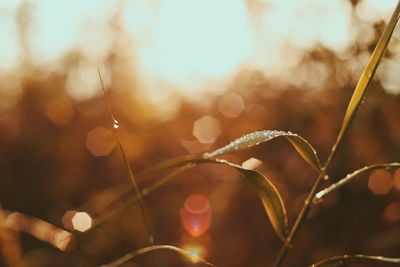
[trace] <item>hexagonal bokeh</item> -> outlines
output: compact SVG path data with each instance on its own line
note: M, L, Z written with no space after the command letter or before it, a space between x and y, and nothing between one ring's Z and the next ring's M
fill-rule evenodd
M218 120L215 118L211 116L205 116L195 121L193 128L193 134L201 144L211 143L215 142L216 138L220 135L221 131L220 125Z
M87 133L86 144L87 149L95 156L106 156L111 152L114 147L116 142L114 137L112 131L107 129L103 127L96 127Z
M368 184L369 189L375 194L378 195L383 195L388 193L391 189L393 185L393 181L391 173L388 171L383 169L379 169L372 172L369 177Z
M74 230L81 231L79 232L84 232L90 229L92 225L92 219L88 213L84 212L76 212L74 216L73 216L71 220Z
M233 93L229 92L231 93L227 93L220 98L218 106L220 112L227 118L235 118L240 116L245 107L243 99L239 94Z

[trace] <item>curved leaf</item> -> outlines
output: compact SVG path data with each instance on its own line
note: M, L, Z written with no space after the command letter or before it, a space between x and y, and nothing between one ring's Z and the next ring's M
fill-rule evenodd
M349 103L342 123L341 128L334 146L332 150L336 151L337 148L349 126L355 114L362 102L367 88L371 81L382 57L390 40L396 25L399 18L400 10L400 1L396 7L391 17L389 22L377 44L359 80ZM333 156L330 156L327 162L330 162Z
M215 265L208 262L202 258L190 252L180 248L174 246L168 245L152 245L154 246L150 246L139 249L127 254L120 258L108 264L100 266L103 267L115 267L119 266L136 257L143 254L158 250L171 250L180 254L192 261L194 262L198 262L204 264L208 266L215 266Z
M352 263L360 261L381 262L391 263L396 264L400 264L400 258L390 258L379 256L373 256L357 254L358 255L350 255L336 256L323 260L311 265L310 267L327 267L342 266L346 264Z
M366 166L357 170L352 173L349 174L345 177L337 182L326 188L318 192L315 196L313 200L314 203L318 203L320 202L329 195L333 192L342 187L363 173L376 169L381 168L389 169L392 168L398 168L400 167L400 163L394 162L395 163L374 164L375 165Z
M287 233L287 227L288 223L287 218L286 211L283 200L278 191L275 187L264 175L257 171L253 170L246 169L238 165L229 162L225 160L212 160L207 162L227 165L232 167L239 171L255 188L261 200L268 217L270 220L273 228L283 242L285 242Z
M321 172L321 165L319 159L315 150L305 139L298 135L289 131L267 130L257 131L243 136L233 141L227 145L212 152L207 153L203 154L204 159L210 158L234 151L240 150L246 148L251 147L278 137L285 137L309 165L314 168L317 172Z
M177 177L177 175L186 170L202 163L221 164L230 166L238 170L244 177L248 179L255 188L261 200L268 217L275 231L281 240L285 240L288 225L286 211L283 200L275 186L262 174L258 171L246 169L238 165L229 162L225 160L213 159L200 159L196 158L192 160L180 160L180 164L172 164L176 167L181 166L179 168L155 182L151 185L141 191L142 196L145 196ZM122 204L126 204L137 201L137 196L135 195Z

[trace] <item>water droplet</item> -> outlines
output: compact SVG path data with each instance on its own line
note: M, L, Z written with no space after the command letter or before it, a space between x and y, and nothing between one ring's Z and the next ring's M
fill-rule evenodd
M120 128L119 127L119 122L116 120L114 120L114 125L112 126L116 129Z

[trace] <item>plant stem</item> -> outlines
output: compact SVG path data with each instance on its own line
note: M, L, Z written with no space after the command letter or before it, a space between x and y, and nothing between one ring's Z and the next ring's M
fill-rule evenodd
M314 183L312 188L308 195L300 212L296 219L296 220L287 238L285 243L282 247L274 263L274 267L280 267L283 262L295 236L299 228L308 214L312 205L313 200L320 187L324 180L326 175L327 175L327 171L331 164L337 152L337 149L340 145L342 143L343 137L348 130L349 126L344 129L344 134L338 137L333 147L332 148L327 160L323 167L321 172L318 177Z
M275 267L280 267L283 262L292 242L299 228L303 222L309 211L311 207L312 203L312 201L320 186L324 180L324 175L321 173L318 177L313 186L310 192L307 197L303 206L287 238L285 244L281 248L277 257L274 264Z
M144 202L131 168L128 159L126 155L125 150L120 137L118 129L119 127L119 123L116 119L113 112L111 105L107 97L102 77L98 67L98 75L101 83L104 99L111 119L113 124L113 128L116 140L123 159L123 162L128 173L128 175L132 183L135 193L138 197L138 201L145 228L149 236L148 243L153 246L154 243L154 236L152 228L144 207ZM152 254L152 258L153 266L157 266L154 254Z
M355 117L365 95L365 93L372 79L390 40L395 27L399 18L400 10L400 0L398 3L391 17L389 22L377 44L359 80L348 105L342 124L340 131L328 157L326 162L312 188L286 240L280 251L274 264L275 267L280 267L295 236L298 230L308 213L311 207L313 199L323 181L332 162L337 153L338 149L342 143L344 137L348 131Z

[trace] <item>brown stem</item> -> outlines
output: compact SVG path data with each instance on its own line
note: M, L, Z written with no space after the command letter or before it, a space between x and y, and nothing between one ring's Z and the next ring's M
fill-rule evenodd
M289 234L284 245L282 246L280 251L275 261L274 266L274 267L278 267L282 264L293 240L299 228L303 222L309 211L311 207L312 203L312 201L320 186L324 180L324 173L321 173L318 177L306 199L304 204Z

